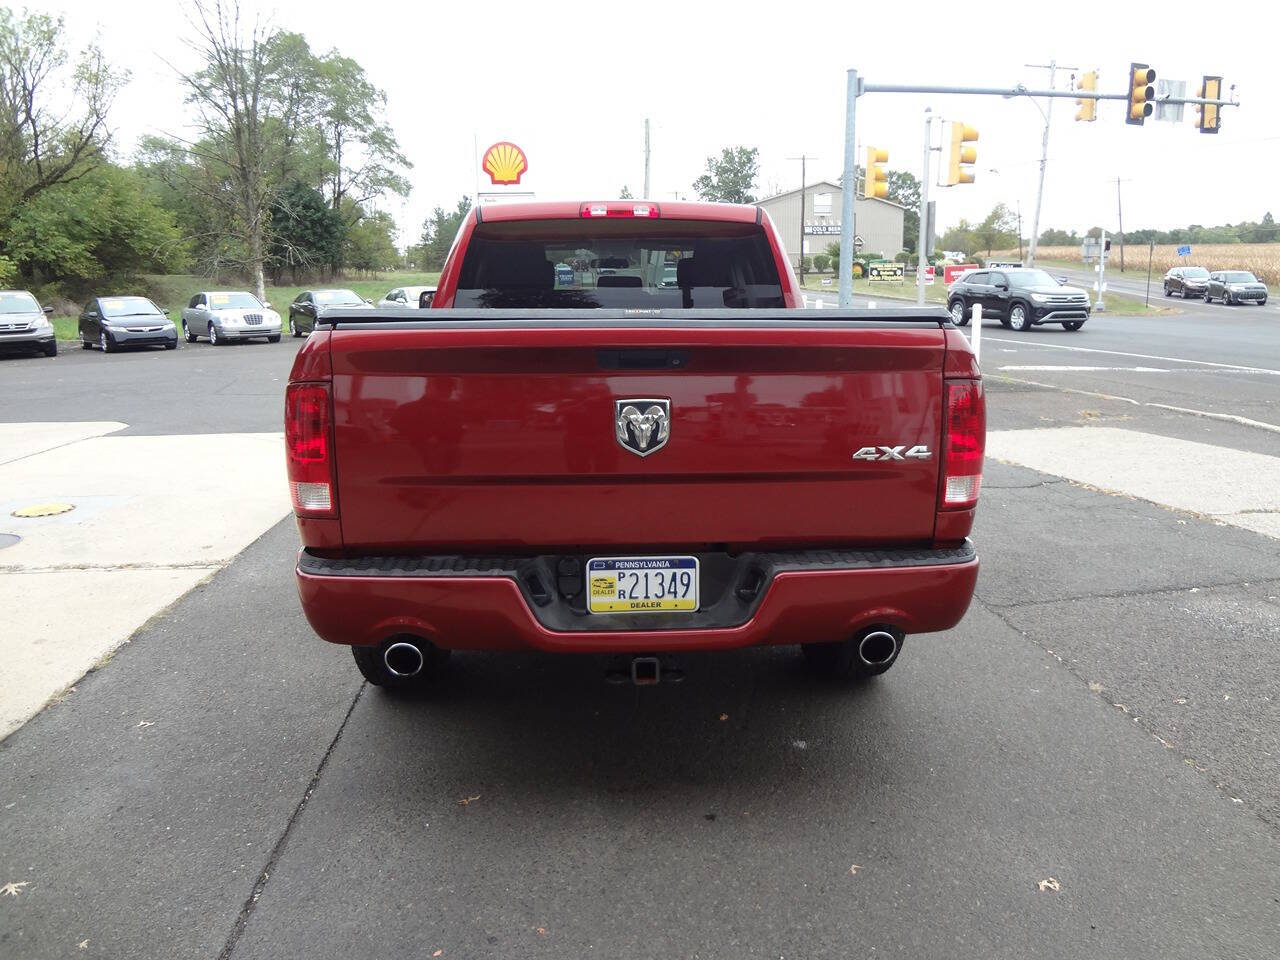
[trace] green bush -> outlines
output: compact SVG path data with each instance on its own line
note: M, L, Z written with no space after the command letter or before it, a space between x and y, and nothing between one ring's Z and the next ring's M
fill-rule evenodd
M895 255L895 262L906 264L911 262L915 259L913 254L905 250L903 250Z
M801 258L802 267L802 271L806 273L813 271L813 258L805 256Z
M825 273L831 268L831 258L823 254L819 254L813 258L814 267L818 273Z

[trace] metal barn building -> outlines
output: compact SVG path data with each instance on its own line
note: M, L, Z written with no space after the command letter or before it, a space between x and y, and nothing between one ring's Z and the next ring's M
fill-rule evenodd
M800 189L789 191L758 201L756 205L766 211L778 229L789 260L798 269L801 222L805 223L803 256L812 256L824 253L829 242L839 242L841 229L842 190L838 185L825 180L804 187L804 216L800 216ZM880 252L891 259L904 248L904 207L890 201L855 196L855 236L862 240L861 246L856 248L866 252Z

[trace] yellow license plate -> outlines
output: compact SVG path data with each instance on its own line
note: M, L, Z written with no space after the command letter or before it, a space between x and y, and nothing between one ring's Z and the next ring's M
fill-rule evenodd
M641 557L593 558L587 562L588 611L596 613L691 612L699 610L699 567L697 558L689 556Z

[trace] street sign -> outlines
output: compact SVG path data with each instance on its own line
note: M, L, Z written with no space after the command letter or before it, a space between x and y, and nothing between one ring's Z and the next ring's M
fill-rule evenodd
M886 260L873 260L868 265L868 280L872 282L904 282L904 264Z
M853 244L855 251L859 250L863 247L864 243L863 239L859 234L854 236Z
M1156 120L1177 123L1181 122L1183 118L1184 104L1163 102L1167 98L1185 98L1187 82L1183 80L1173 80L1157 79L1157 87Z
M1191 255L1191 245L1182 245L1177 248L1177 256L1186 257Z

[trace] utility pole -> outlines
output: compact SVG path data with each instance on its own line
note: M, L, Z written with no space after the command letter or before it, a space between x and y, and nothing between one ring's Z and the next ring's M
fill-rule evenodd
M798 248L797 263L797 268L802 286L804 278L804 268L803 264L804 252L806 197L806 169L807 155L803 154L798 157L789 157L788 160L800 160L802 168L800 195L800 209L799 222L800 244Z
M1042 141L1042 150L1039 168L1039 180L1036 203L1028 249L1027 266L1034 266L1038 242L1039 226L1048 154L1048 146L1053 103L1053 99L1049 98L1047 110L1042 111L1045 120ZM1049 90L1055 89L1057 63L1052 59L1048 65L1024 65L1029 68L1049 69ZM1064 69L1077 70L1077 67L1064 67Z
M1116 179L1119 228L1120 260L1120 271L1123 273L1125 269L1124 260L1124 237L1122 211L1121 196L1121 180L1118 176Z
M928 229L928 192L930 177L931 145L931 130L932 116L931 107L926 107L925 112L923 163L921 183L921 197L919 213L918 248L918 263L916 283L917 287L916 301L918 306L924 306L925 299L926 233Z
M1023 261L1023 243L1022 224L1020 208L1020 198L1017 202L1018 239L1019 247L1019 262Z
M650 199L650 121L647 117L644 124L645 134L644 159L644 174L643 199Z

